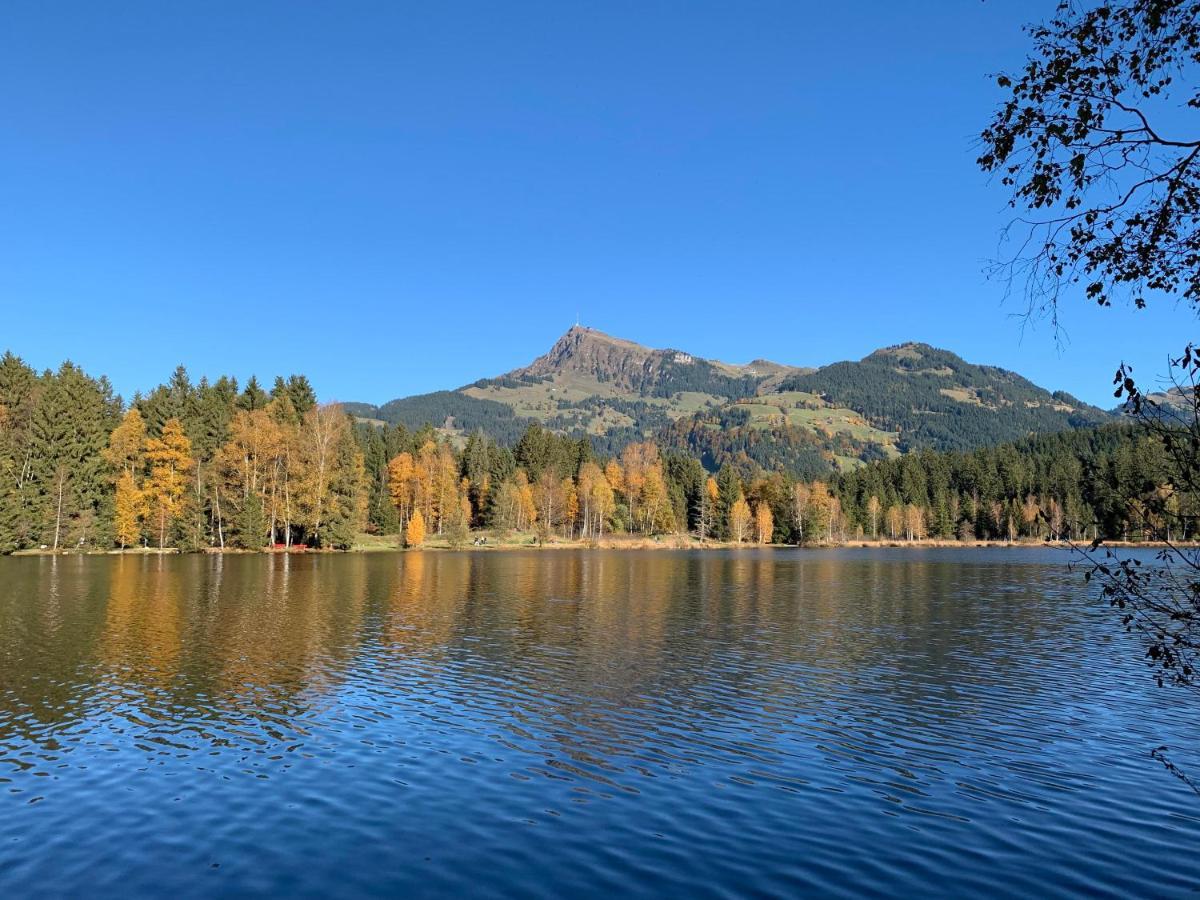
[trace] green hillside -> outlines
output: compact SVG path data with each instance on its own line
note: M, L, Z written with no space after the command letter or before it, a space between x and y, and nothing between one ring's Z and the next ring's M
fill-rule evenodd
M917 343L882 349L857 362L841 362L817 369L793 367L761 359L742 366L700 358L675 349L656 350L576 325L531 365L454 390L401 398L377 407L367 404L347 405L363 421L402 424L411 429L428 424L460 439L480 429L511 446L533 421L559 434L589 438L599 452L617 453L625 444L650 437L669 447L696 454L712 469L727 461L743 467L783 468L811 474L852 469L865 462L895 458L912 449L965 450L1110 421L1110 415L1063 393L1052 393L1009 371L971 364L952 353Z

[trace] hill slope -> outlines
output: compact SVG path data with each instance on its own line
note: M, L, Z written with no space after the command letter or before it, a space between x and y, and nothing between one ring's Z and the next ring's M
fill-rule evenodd
M458 389L398 399L378 407L354 403L355 416L418 428L427 423L457 436L481 428L503 442L513 443L532 421L562 433L588 435L601 452L617 452L629 442L652 436L668 448L688 449L714 468L725 462L789 468L806 474L853 467L867 460L893 457L914 448L966 449L1109 421L1110 415L1063 393L1051 393L1008 370L971 364L952 353L915 342L882 349L857 362L840 362L817 369L793 367L763 360L740 366L701 358L679 350L650 348L576 325L530 365Z

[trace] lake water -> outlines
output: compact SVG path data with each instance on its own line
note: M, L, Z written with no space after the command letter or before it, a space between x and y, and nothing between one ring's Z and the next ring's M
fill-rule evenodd
M1191 894L1200 887L1200 800L1148 755L1168 743L1184 765L1195 763L1200 720L1192 697L1155 687L1133 644L1052 550L424 553L370 555L0 558L0 896L662 896Z

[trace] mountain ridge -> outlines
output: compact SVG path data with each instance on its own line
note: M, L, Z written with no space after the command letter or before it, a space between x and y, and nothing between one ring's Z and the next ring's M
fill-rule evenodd
M556 432L589 437L600 452L617 452L629 442L653 437L668 448L689 449L713 466L728 462L820 470L851 468L866 461L921 449L966 449L1111 421L1111 415L1061 391L1050 392L1011 370L968 362L950 351L915 340L876 349L859 360L846 360L815 368L789 365L758 358L746 364L731 364L672 348L653 348L577 324L529 364L455 389L399 398L382 405L346 404L360 418L417 428L427 423L457 436L481 428L503 442L514 442L532 422Z

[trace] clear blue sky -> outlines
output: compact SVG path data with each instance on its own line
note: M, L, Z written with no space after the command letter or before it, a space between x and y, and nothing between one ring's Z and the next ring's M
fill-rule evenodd
M1021 336L1016 305L1001 306L1002 288L980 274L1005 219L1002 194L975 169L971 144L998 95L985 73L1018 65L1025 51L1019 24L1050 13L1054 1L882 3L732 2L459 3L343 2L14 2L5 4L0 48L0 341L41 369L70 357L128 394L160 382L181 361L196 375L306 372L324 399L380 401L495 375L534 358L575 320L638 341L737 362L760 356L807 366L862 356L880 345L920 339L1109 406L1111 371L1122 357L1151 373L1195 331L1193 314L1165 305L1144 314L1073 304L1064 312L1070 343L1059 351L1047 326Z

